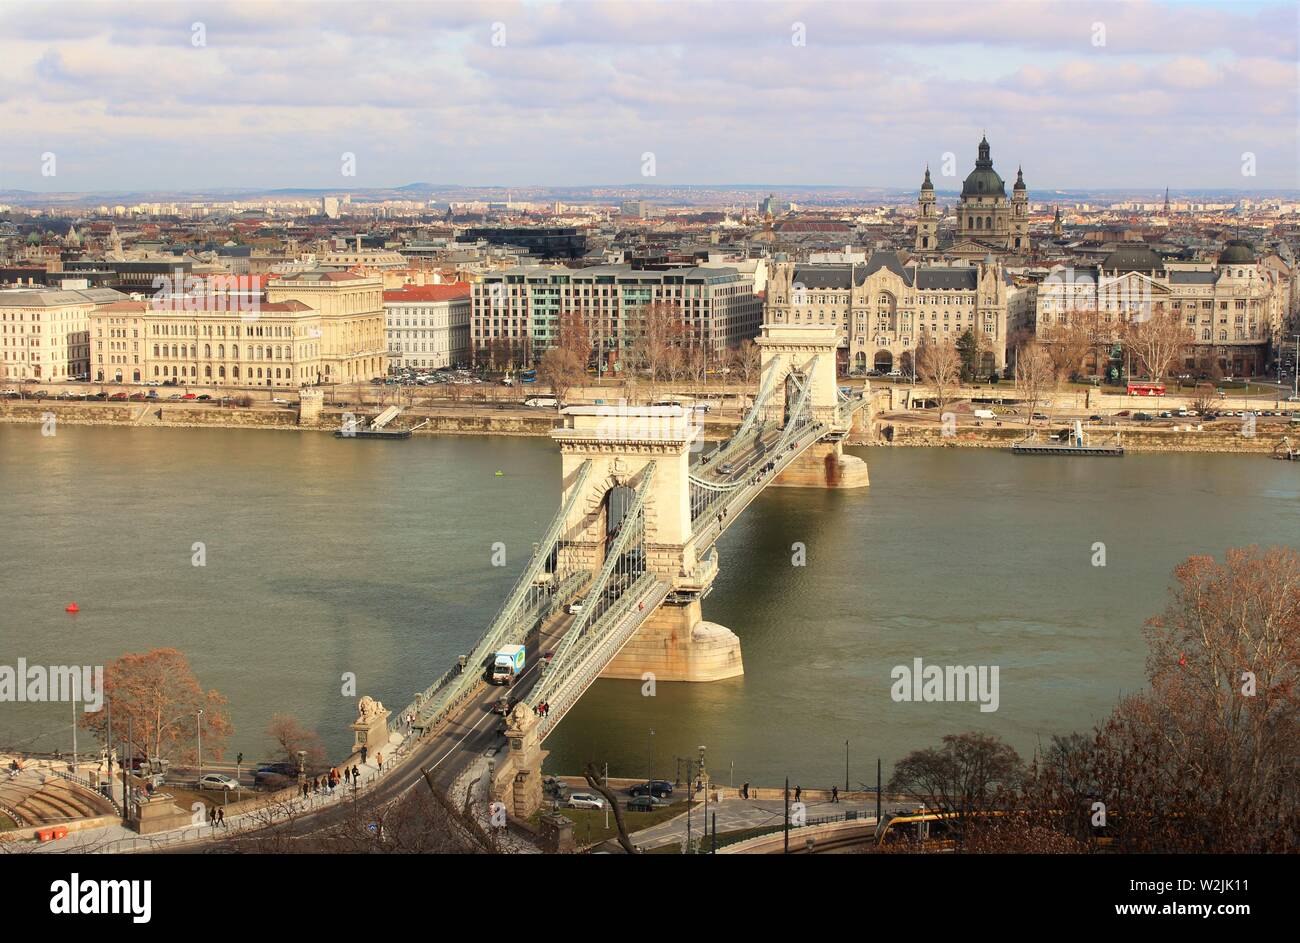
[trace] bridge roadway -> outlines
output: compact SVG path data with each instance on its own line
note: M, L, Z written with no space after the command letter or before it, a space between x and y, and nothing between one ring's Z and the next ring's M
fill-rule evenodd
M377 782L364 796L371 807L384 805L400 798L412 790L428 788L424 773L428 770L435 785L459 807L464 797L451 796L451 788L459 776L474 760L493 748L502 749L505 745L502 716L492 712L492 707L502 696L524 702L541 677L541 655L552 649L569 629L576 617L562 611L541 626L539 632L526 641L526 664L524 674L510 687L484 683L445 724L416 743L412 749L398 760L395 768ZM292 820L272 827L281 835L291 838L305 838L349 819L352 814L350 804L344 802L305 812Z

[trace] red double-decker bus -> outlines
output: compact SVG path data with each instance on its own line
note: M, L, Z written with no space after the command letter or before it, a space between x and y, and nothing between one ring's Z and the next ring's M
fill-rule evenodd
M1146 383L1130 381L1127 385L1127 393L1131 395L1154 396L1163 396L1166 392L1166 388L1164 384L1156 383Z

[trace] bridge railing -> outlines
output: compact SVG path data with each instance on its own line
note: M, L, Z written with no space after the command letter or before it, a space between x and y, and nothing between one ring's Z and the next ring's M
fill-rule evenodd
M553 656L549 670L565 669L576 644L619 598L627 592L625 587L615 600L608 599L606 591L615 572L626 565L628 548L636 539L636 549L641 555L640 571L644 572L644 513L646 500L658 463L651 461L645 466L633 500L627 509L618 533L607 549L604 564L593 583L584 603L583 610L562 639Z
M591 463L589 459L578 468L576 480L516 583L487 629L465 658L463 667L459 661L389 722L390 735L402 726L402 718L411 713L416 716L422 729L434 726L477 685L477 667L486 663L487 657L510 639L522 641L530 625L556 605L560 592L551 593L539 589L538 578L549 560L571 512L591 471Z
M599 676L617 653L641 624L642 620L633 616L652 613L667 595L670 588L651 573L645 573L634 582L592 628L581 646L573 652L569 664L552 675L545 676L534 693L535 700L548 702L548 710L539 722L542 738L549 734L575 704L582 694Z

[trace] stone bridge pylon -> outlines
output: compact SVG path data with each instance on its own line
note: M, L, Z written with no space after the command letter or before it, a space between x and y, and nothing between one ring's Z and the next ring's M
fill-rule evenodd
M756 343L760 347L762 374L766 382L767 371L776 370L774 381L784 386L784 394L771 396L764 410L764 420L781 425L794 401L796 381L811 385L811 411L814 419L829 426L829 433L802 454L772 482L773 486L840 488L860 488L869 486L868 466L862 458L843 454L843 439L865 419L867 410L859 410L847 421L841 420L839 391L836 372L836 351L839 341L839 328L813 325L765 324Z
M603 671L600 677L660 681L710 681L743 674L739 640L729 629L703 620L700 604L718 570L716 554L698 558L690 509L690 454L701 447L700 428L693 415L677 407L571 407L565 411L565 427L551 432L561 449L565 500L575 485L585 490L574 504L565 528L565 545L558 552L568 554L571 567L595 572L603 565L610 533L616 529L621 505L654 465L644 511L644 538L635 553L643 554L645 570L670 588L668 599L649 617ZM592 468L585 478L578 471L589 460Z

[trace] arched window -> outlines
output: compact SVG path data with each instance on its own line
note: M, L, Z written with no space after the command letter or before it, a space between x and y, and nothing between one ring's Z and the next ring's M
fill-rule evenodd
M223 380L226 376L226 368L223 366L218 366L218 377Z
M221 343L218 347L218 355L219 359L225 359L225 345Z
M992 221L992 217L985 217L985 227L988 231L993 229Z
M212 375L212 369L210 365L205 365L204 370L204 374L206 379L211 379Z
M232 378L237 380L240 376L240 369L238 365L232 366Z

